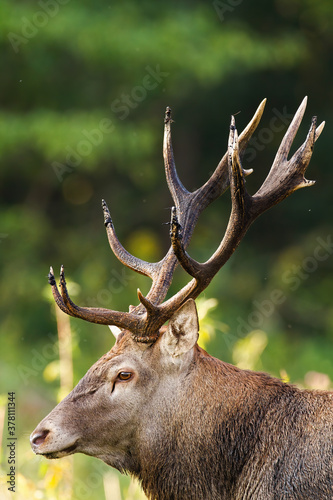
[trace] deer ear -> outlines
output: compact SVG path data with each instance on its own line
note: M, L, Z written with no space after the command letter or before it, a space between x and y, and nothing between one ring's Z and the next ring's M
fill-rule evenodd
M190 299L178 309L171 318L161 341L161 348L173 357L177 357L181 356L193 348L198 339L199 333L199 325L197 311L194 299Z
M121 329L114 325L108 325L112 333L117 340L118 335L121 333Z

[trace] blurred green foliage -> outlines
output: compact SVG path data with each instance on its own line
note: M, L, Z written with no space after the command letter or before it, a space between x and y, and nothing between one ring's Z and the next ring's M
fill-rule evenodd
M17 391L20 433L27 462L33 460L26 438L37 422L54 406L59 385L58 377L43 377L49 364L57 360L55 316L46 283L49 265L65 265L68 279L77 284L75 299L78 303L125 310L137 301L135 289L149 290L149 281L122 267L112 255L106 239L100 205L101 197L107 199L120 239L131 252L150 261L160 259L169 247L167 223L171 201L163 175L162 144L164 108L168 105L174 110L173 142L179 175L189 191L204 183L226 150L230 113L242 112L236 116L238 129L244 129L262 98L269 98L262 122L244 157L244 167L255 169L247 181L249 192L254 193L268 171L290 117L306 94L310 101L293 150L303 141L313 113L327 125L315 148L307 177L318 181L311 190L301 190L258 220L248 233L237 252L205 291L204 298L217 300L209 303L203 326L203 342L209 352L225 360L260 369L304 385L309 372L325 373L333 380L332 197L333 174L330 165L333 105L333 8L330 0L284 0L247 2L153 1L114 3L105 1L2 1L0 5L0 37L2 64L0 84L0 201L1 335L0 392ZM75 382L113 344L107 328L73 320ZM230 205L228 192L201 216L188 252L203 261L215 250L227 223ZM170 293L186 283L187 277L178 271ZM23 472L33 475L31 462ZM87 457L82 457L82 469L88 466Z

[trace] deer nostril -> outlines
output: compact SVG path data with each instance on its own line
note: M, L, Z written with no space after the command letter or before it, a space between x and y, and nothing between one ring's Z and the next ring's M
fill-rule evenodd
M43 430L43 431L36 433L33 437L32 435L31 443L34 445L38 446L44 442L46 438L50 431L48 430Z

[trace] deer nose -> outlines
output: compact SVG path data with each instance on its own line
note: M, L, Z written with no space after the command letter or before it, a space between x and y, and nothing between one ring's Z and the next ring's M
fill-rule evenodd
M41 430L43 431L35 432L33 433L30 438L30 442L32 446L37 447L42 444L43 444L46 438L50 431L48 430Z

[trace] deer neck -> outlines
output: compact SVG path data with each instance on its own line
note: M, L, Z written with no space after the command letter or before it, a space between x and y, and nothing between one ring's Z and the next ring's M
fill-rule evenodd
M173 395L173 400L163 407L160 402L158 415L154 415L147 428L149 432L143 432L139 467L134 474L138 477L148 498L163 500L174 499L218 499L229 498L256 444L256 440L267 409L281 387L281 382L277 380L271 384L272 388L270 396L265 396L258 405L258 395L260 385L265 383L257 373L253 377L247 372L243 372L235 367L215 359L199 350L193 368L184 379L178 394ZM270 377L263 375L267 380L274 381Z

